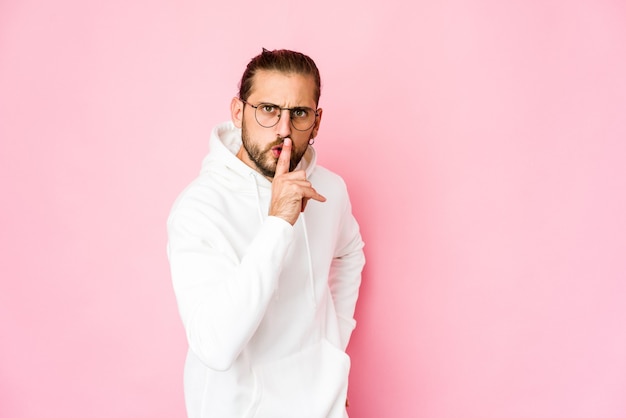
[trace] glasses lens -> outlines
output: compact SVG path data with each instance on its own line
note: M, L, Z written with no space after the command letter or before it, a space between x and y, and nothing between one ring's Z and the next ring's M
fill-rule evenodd
M275 105L262 103L258 105L255 111L255 116L258 122L261 126L269 128L277 124L281 113L281 111L279 107Z
M310 129L314 125L316 116L315 112L313 109L302 107L304 108L295 108L291 110L291 121L294 128L298 130L304 131Z
M281 116L282 109L277 105L266 103L260 103L255 110L255 117L258 123L262 126L268 128L275 126L278 122ZM290 109L290 117L292 125L296 130L305 131L309 129L314 125L316 117L316 111L307 107L298 107L296 108Z

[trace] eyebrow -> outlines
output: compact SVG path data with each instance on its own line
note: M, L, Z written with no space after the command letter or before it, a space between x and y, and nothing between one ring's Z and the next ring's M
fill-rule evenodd
M269 105L277 107L286 110L306 109L314 110L316 109L308 106L300 106L286 107L282 107L274 103L270 102L260 101L258 105L255 106L265 105Z

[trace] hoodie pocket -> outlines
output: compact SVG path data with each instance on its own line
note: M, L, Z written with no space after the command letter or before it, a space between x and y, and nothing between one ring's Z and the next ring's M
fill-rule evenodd
M325 340L285 359L259 366L255 370L258 392L258 406L252 417L257 418L291 418L295 416L305 418L341 418L346 417L345 405L350 361L348 355Z

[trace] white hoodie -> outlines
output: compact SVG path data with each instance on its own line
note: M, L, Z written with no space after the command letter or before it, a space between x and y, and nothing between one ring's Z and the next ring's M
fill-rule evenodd
M205 159L200 174L183 192L174 205L168 220L168 251L174 288L189 344L189 350L185 367L185 396L189 418L304 418L347 417L345 406L350 362L345 350L355 324L353 317L364 263L363 246L357 223L353 217L345 184L339 176L315 164L315 151L310 146L297 169L306 169L307 178L318 192L327 198L326 202L309 201L305 210L293 226L282 219L267 215L271 194L271 183L235 156L241 145L241 131L228 122L215 127L210 142L210 152Z

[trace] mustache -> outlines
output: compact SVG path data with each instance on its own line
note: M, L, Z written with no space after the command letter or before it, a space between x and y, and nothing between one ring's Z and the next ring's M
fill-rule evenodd
M289 137L278 137L277 140L271 143L267 146L267 150L270 150L275 147L282 146L284 142L284 139Z

